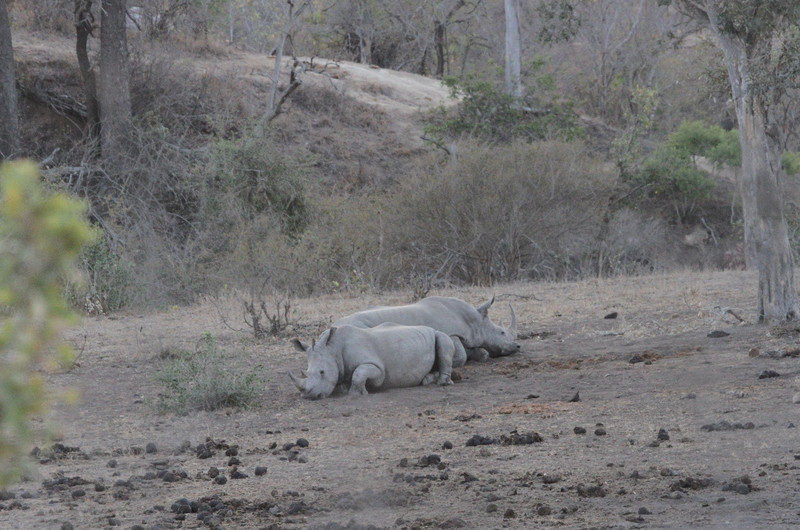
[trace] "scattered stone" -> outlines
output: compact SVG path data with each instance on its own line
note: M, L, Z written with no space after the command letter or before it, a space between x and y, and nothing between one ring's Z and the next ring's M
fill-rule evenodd
M305 514L311 511L310 507L303 501L297 501L290 504L286 511L287 515L292 515Z
M670 439L668 432L664 429L660 428L657 435L657 440L664 441L666 441Z
M442 446L442 449L447 450L453 449L453 445L452 442L448 441L445 441Z
M603 427L598 427L594 432L595 435L598 436L605 436L607 433L606 429Z
M794 404L800 404L800 393L798 393L794 395L793 400L792 400Z
M238 465L242 462L235 456L231 456L228 461L227 464L229 466L233 466Z
M759 348L755 347L754 347L749 350L748 355L750 357L757 357L760 355L760 351Z
M486 511L487 513L491 513L496 512L498 508L496 504L492 503L491 503L487 506Z
M721 421L714 424L708 424L701 426L701 430L709 432L716 431L746 430L750 430L755 428L754 423L750 422L743 423L737 422L732 424L726 421Z
M230 457L234 457L238 456L238 445L235 445L230 447L225 451L225 455Z
M469 446L490 445L496 443L496 440L492 438L476 434L475 434L466 442L466 446L471 447Z
M242 479L249 478L249 475L235 468L230 472L230 477L233 479Z
M459 414L454 418L458 421L466 422L470 421L474 419L479 419L482 417L481 416L475 413L474 413L470 415L464 414Z
M638 354L634 354L630 359L629 362L630 364L634 364L642 362L644 362L644 358Z
M112 459L108 461L106 465L110 468L116 468L117 466L117 461L114 459Z
M645 507L640 507L638 511L638 514L641 515L650 515L652 512L648 509Z
M224 475L220 474L214 480L215 483L219 485L223 485L227 483L227 479Z
M71 492L71 495L73 499L77 499L85 496L86 495L86 491L82 489L76 489Z
M708 333L706 337L713 338L720 338L725 337L730 335L730 333L720 330L715 330Z
M169 510L173 513L180 514L191 513L192 510L190 501L186 498L182 498L172 504Z
M500 442L503 445L527 445L544 441L543 437L539 434L535 432L520 434L515 431L512 431L509 436L501 435Z
M536 512L539 516L548 516L552 514L552 509L550 506L546 505L541 505L537 507Z
M217 467L211 466L213 467L210 467L207 473L210 478L216 478L220 473L219 469Z
M95 482L94 488L96 492L102 492L106 490L106 488L105 484L101 482L97 482L96 484Z
M752 481L748 475L744 475L735 479L731 482L724 484L721 491L732 491L736 493L744 495L748 494L756 489L752 485Z
M265 466L257 466L255 469L255 475L258 476L262 476L266 474L267 472L267 467Z
M576 426L573 430L576 435L582 435L587 433L585 432L587 432L585 428L580 426Z
M698 490L706 488L712 485L713 481L707 478L700 479L692 477L686 477L688 478L681 479L675 482L670 485L670 491L675 492L688 489L693 490Z
M157 447L155 443L151 442L150 442L146 445L145 449L145 453L148 454L153 454L157 453Z
M68 522L64 522L61 526L61 530L74 530L74 528L72 524Z
M514 510L510 508L508 508L504 513L504 518L507 519L511 519L516 517L516 514Z
M614 311L614 312L609 313L604 316L604 319L616 319L618 316L618 312Z
M205 444L199 444L195 449L196 454L197 458L202 459L206 459L211 458L214 454L209 447Z
M309 447L309 442L307 439L303 438L299 438L296 442L296 446L298 446L302 448L306 448Z
M576 392L573 397L568 400L568 402L580 402L580 399L579 392Z
M774 370L768 369L763 371L762 371L758 378L760 379L773 378L778 377L781 375L779 373Z
M163 474L162 479L163 481L171 483L172 482L177 482L181 480L181 478L179 474L172 471L167 471Z
M607 493L605 489L601 486L597 485L592 485L586 486L583 484L579 484L577 487L577 492L580 497L605 497Z

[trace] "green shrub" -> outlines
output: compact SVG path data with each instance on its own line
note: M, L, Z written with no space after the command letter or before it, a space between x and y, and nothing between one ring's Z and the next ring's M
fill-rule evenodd
M0 164L0 241L3 249L0 253L0 489L18 479L23 471L25 460L34 431L30 418L45 411L47 403L45 385L41 369L71 363L73 351L59 339L62 328L76 318L64 296L64 281L76 279L76 261L82 246L90 242L93 234L85 219L86 205L61 194L45 194L39 183L36 166L31 161Z
M205 333L196 352L181 351L167 360L165 364L155 375L155 380L163 385L164 389L159 395L156 407L162 413L172 412L184 415L191 410L214 410L225 407L248 408L256 404L262 385L262 381L257 372L262 368L260 365L247 372L240 369L234 360L225 357L224 353L220 351L213 335Z

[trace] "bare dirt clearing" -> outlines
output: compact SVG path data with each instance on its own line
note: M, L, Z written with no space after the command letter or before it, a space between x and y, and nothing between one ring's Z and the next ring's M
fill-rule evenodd
M32 477L3 495L0 528L101 528L480 528L795 527L800 523L800 437L800 406L792 403L798 372L798 327L770 328L753 324L756 278L748 272L680 274L559 284L528 283L435 293L458 296L476 305L495 293L499 300L490 311L495 322L508 321L507 302L513 303L519 319L522 353L467 366L455 386L400 389L359 397L342 396L320 401L303 401L285 373L306 363L282 338L260 344L223 326L213 305L203 305L151 314L88 319L69 337L82 352L78 368L49 378L54 389L77 388L82 398L77 406L57 405L56 412L62 443L52 456L42 452ZM264 388L259 407L248 411L196 412L187 416L157 415L152 405L161 389L152 381L164 349L192 349L205 332L213 333L232 360L250 366L263 365ZM336 317L372 304L408 302L407 293L295 300L293 318L302 337L308 339Z

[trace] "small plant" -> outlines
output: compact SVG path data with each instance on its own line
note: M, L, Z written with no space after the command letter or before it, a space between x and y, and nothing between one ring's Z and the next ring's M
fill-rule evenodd
M174 412L178 414L185 414L192 410L214 410L225 407L231 407L244 409L252 407L256 403L262 382L257 372L262 369L260 364L248 372L243 371L231 359L227 359L219 349L215 336L205 332L200 341L197 349L194 353L186 350L167 355L167 362L155 375L155 380L164 386L164 391L159 394L156 406L160 413Z

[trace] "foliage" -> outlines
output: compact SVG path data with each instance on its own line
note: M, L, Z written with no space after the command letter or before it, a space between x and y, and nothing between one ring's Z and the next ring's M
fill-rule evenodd
M206 214L212 216L221 214L220 208L234 207L241 219L250 220L263 213L274 213L279 217L282 230L288 235L297 236L307 226L308 206L306 196L306 170L309 162L285 152L277 147L268 135L262 138L247 137L237 140L221 140L214 147L206 176L206 189L203 194ZM225 201L221 199L226 196L233 200Z
M58 338L60 330L76 318L64 297L64 278L74 279L76 271L75 264L81 248L92 240L93 234L84 219L86 205L62 194L45 194L39 185L36 166L30 162L9 163L0 166L0 244L4 250L0 254L0 396L0 488L19 478L23 470L23 457L29 449L28 445L34 433L30 418L46 411L45 387L41 368L49 369L72 362L72 350Z
M631 178L638 185L645 185L650 196L659 196L671 202L680 220L684 221L695 209L698 205L709 200L716 184L705 172L698 168L695 157L704 156L718 166L723 164L734 165L741 165L741 152L739 148L738 135L735 131L726 131L717 126L708 126L700 122L685 122L660 146L644 162L640 171Z
M578 125L572 102L560 100L556 95L556 83L552 76L542 72L547 63L543 57L537 57L530 66L535 74L533 86L527 88L530 95L522 101L505 93L497 83L471 75L462 80L452 76L443 78L443 83L450 91L450 97L460 101L456 113L450 113L443 107L436 110L425 129L426 134L436 139L448 138L473 137L487 141L508 142L516 138L532 140L550 139L571 140L582 137L582 131Z
M800 153L792 151L784 151L782 155L781 162L782 168L786 174L790 176L794 176L800 174Z
M196 352L181 351L173 355L155 375L155 380L165 388L159 395L156 407L162 413L172 412L184 415L191 410L214 410L225 407L248 408L256 404L262 384L262 380L257 373L263 368L259 365L246 372L239 368L235 360L228 358L220 351L215 337L209 333L202 335Z

